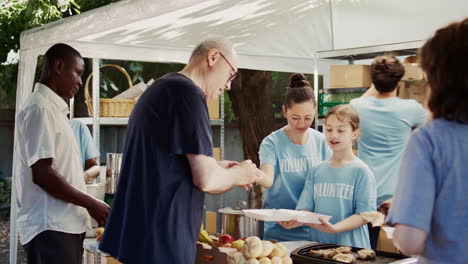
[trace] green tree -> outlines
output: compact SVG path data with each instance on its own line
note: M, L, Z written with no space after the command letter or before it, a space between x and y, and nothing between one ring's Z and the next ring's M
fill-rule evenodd
M15 62L6 64L7 58L10 52L18 53L20 48L20 34L24 31L33 28L70 16L106 5L110 3L120 1L117 0L28 0L2 0L0 3L0 88L0 104L10 103L15 100L16 94L18 64Z

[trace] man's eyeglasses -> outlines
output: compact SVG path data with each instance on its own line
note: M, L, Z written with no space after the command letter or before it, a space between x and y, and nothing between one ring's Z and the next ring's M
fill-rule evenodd
M238 74L234 67L232 65L226 57L220 52L219 53L221 56L227 63L230 67L234 73L234 74L231 75L227 81L227 83L229 83L236 78Z

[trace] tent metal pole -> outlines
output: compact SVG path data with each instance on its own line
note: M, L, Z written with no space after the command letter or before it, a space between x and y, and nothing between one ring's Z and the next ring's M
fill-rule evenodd
M99 150L100 148L100 110L99 105L100 107L99 100L100 102L99 93L100 81L99 62L99 58L93 58L92 61L93 83L92 82L93 87L92 92L93 98L92 96L93 110L93 136L96 148Z

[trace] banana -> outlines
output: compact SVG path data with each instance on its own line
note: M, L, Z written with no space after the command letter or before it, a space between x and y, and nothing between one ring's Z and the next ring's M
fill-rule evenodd
M198 241L205 243L207 243L211 245L213 243L213 239L211 238L206 230L202 229L201 229L199 234Z

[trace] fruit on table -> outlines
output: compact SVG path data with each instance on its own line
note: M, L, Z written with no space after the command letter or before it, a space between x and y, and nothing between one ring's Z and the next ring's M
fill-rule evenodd
M202 242L203 243L207 243L211 245L213 243L213 239L211 238L206 230L202 229L201 229L199 234L198 241Z
M104 233L104 229L103 227L99 227L98 229L97 227L96 234L96 240L99 241L102 239Z
M244 242L245 244L244 240L239 239L239 240L234 241L231 243L231 247L240 250L244 247Z
M218 247L223 247L227 245L225 244L231 244L235 239L231 236L228 234L223 234L223 235L219 237L218 243Z

